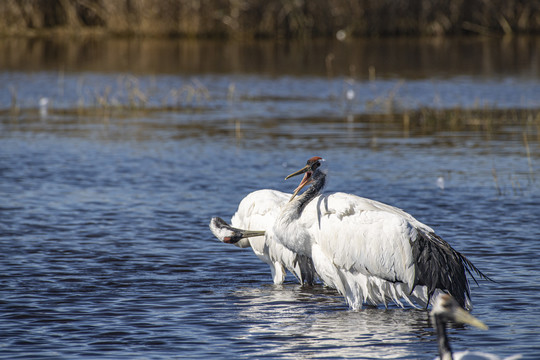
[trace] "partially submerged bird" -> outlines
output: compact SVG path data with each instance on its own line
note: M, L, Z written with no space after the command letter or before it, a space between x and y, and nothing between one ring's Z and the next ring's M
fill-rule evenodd
M312 259L316 272L323 281L343 294L351 308L358 309L365 303L376 305L393 301L402 307L401 298L413 305L427 306L434 295L441 291L449 292L460 305L467 308L471 306L467 273L474 279L471 270L487 279L465 256L455 250L429 227L402 210L376 201L345 193L320 194L326 182L326 171L322 157L311 157L303 168L289 175L286 179L302 174L303 178L290 200L281 210L273 225L267 229L266 238L281 243L292 252ZM312 185L301 195L297 195L306 185Z
M212 218L209 227L214 234L220 241L233 244L242 248L251 247L253 251L259 258L270 266L274 284L283 284L286 274L286 269L293 273L301 284L311 284L315 279L316 274L310 258L296 254L286 248L280 243L268 237L265 238L265 230L272 226L276 217L279 215L281 207L286 204L291 195L279 191L265 189L252 192L241 201L236 212L231 219L231 225L227 224L224 220L218 217ZM246 229L257 229L255 230L244 230Z
M488 326L473 316L467 311L463 309L453 297L447 294L440 294L434 301L430 316L433 324L436 330L439 352L438 360L500 360L501 358L495 355L476 351L464 351L452 353L447 334L447 323L451 321L457 323L468 324L484 330L488 330ZM506 360L516 360L521 358L520 354L503 359Z

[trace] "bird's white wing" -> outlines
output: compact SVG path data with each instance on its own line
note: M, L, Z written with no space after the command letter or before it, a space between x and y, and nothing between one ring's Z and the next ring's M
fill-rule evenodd
M255 191L249 194L241 201L237 210L231 220L231 226L249 230L265 230L273 225L275 219L279 214L281 207L287 202L291 195L279 191L267 189Z
M409 238L416 238L416 230L410 223L408 219L400 214L400 210L374 201L341 192L328 195L321 195L312 200L303 211L300 221L304 222L306 227L312 227L310 233L314 235L315 242L338 269L342 269L352 274L359 273L369 276L374 276L392 282L403 282L412 286L414 282L414 261Z
M301 282L313 283L315 276L315 271L312 264L311 259L297 254L291 251L275 240L270 234L265 237L254 237L240 241L236 244L241 247L251 247L256 255L263 261L269 264L271 268L274 283L279 284L283 282L285 277L285 268L292 272ZM231 226L247 230L261 230L265 231L272 227L276 218L280 213L282 206L287 203L292 195L275 190L263 189L248 194L240 203L237 211L233 216L231 220Z
M281 207L287 200L290 195L275 190L263 189L251 193L242 199L235 214L231 217L231 225L234 227L247 230L258 230L265 231L272 225L279 212ZM253 251L259 256L263 256L264 240L264 236L247 239L242 239L234 245L242 248L249 247L253 247Z
M346 215L348 214L347 208L353 207L357 211L381 211L383 212L397 215L408 221L414 227L427 232L435 232L432 228L419 221L410 214L401 209L375 200L361 197L354 195L339 192L328 195L329 200L332 199L332 203Z

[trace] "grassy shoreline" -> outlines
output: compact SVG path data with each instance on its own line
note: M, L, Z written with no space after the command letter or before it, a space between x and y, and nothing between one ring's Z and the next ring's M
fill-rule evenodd
M365 123L386 123L403 124L403 128L407 130L418 129L425 131L452 131L473 130L492 131L494 127L508 125L530 127L536 130L536 134L540 141L540 108L536 107L520 108L516 107L498 108L488 106L480 107L453 107L441 108L426 106L404 109L382 108L377 111L359 112L345 116L346 120ZM39 105L21 107L15 102L9 108L0 108L0 121L20 116L37 119L44 117L86 117L97 119L104 117L111 117L130 118L153 114L176 113L200 113L216 111L206 106L203 99L197 98L205 94L191 94L188 102L180 96L175 102L158 105L147 103L145 94L138 93L130 97L130 101L124 103L112 102L106 97L98 96L94 99L68 107L56 107L53 101L45 112ZM325 115L320 118L338 122L343 121L344 117L335 114L329 116ZM293 119L309 122L319 118L298 116Z
M0 3L0 36L111 36L159 36L205 38L234 38L241 39L274 38L335 37L340 38L374 36L438 36L472 34L491 35L540 34L540 1L520 0L464 1L454 0L414 1L396 0L329 0L321 1L285 0L210 0L204 1L186 0L6 0Z

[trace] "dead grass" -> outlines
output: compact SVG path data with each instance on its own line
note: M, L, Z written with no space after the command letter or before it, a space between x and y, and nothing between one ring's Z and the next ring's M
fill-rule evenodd
M295 0L181 0L2 0L0 4L0 34L13 36L72 35L90 34L160 36L251 38L286 38L332 36L338 34L341 39L353 36L418 35L453 35L470 33L488 35L527 33L540 33L540 1L520 0L472 0L468 1L448 0L423 1L419 0L333 0L317 1Z

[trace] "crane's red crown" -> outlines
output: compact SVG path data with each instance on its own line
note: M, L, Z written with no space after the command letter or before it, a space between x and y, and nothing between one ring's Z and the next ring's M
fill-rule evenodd
M312 157L307 161L307 164L312 164L317 161L322 160L322 157L316 156Z

